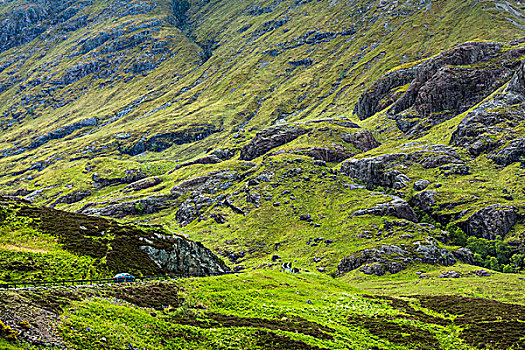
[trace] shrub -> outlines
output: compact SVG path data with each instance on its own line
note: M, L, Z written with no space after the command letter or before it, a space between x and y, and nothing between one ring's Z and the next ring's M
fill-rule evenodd
M460 228L452 223L450 223L446 226L445 231L449 232L451 242L455 245L461 246L465 246L467 243L467 237L464 231Z
M513 255L512 256L510 260L512 266L518 271L524 268L525 268L525 254L518 253Z
M486 267L492 270L499 271L501 270L501 267L496 257L491 257L487 260L486 265Z
M27 321L20 321L22 322L18 322L17 325L27 330L31 328L31 326L29 322Z
M10 341L15 340L18 334L16 331L12 330L10 326L6 325L1 321L0 322L0 337Z

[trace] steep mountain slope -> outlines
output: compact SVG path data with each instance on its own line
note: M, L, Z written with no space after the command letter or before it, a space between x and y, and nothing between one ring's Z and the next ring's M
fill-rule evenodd
M414 263L450 265L460 260L497 269L520 269L523 246L523 171L518 163L523 155L521 108L523 85L521 62L524 53L522 8L518 2L490 1L177 1L59 1L51 9L47 1L13 1L0 4L3 45L0 49L1 189L39 204L82 213L165 225L170 232L190 235L240 267L266 267L281 260L296 260L300 266L341 275L357 268L372 274L396 273ZM477 248L488 238L490 246L503 245L505 254Z
M525 9L520 1L440 0L256 0L0 0L0 191L7 196L0 196L0 284L11 281L109 277L124 270L141 275L179 272L244 271L223 277L87 288L61 288L0 292L0 348L15 349L65 347L75 349L448 349L523 348L525 244L525 38ZM297 274L278 273L281 262L292 262Z

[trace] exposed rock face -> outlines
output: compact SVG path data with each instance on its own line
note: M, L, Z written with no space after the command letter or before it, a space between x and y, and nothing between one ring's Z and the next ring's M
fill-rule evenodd
M435 168L447 164L462 164L463 162L460 157L452 147L441 145L428 145L408 144L400 148L405 152L401 153L384 154L376 157L357 159L351 159L342 163L341 172L342 173L364 183L368 189L373 189L378 186L388 187L396 189L400 189L405 187L409 184L410 179L400 171L392 168L399 166L409 166L413 163L421 164L425 168Z
M219 171L217 172L213 172L206 175L200 176L183 181L171 189L171 194L183 193L191 191L193 196L198 196L202 194L216 194L220 189L224 190L230 187L234 181L238 181L241 177L237 172L225 171Z
M521 160L525 157L525 139L522 134L516 133L514 127L524 122L525 111L523 107L525 100L525 83L524 79L525 65L525 60L513 77L506 89L501 93L495 95L492 99L485 102L469 113L461 122L453 134L450 143L457 146L467 149L472 156L476 157L482 154L486 154L498 164L506 166Z
M414 80L417 72L417 68L413 67L412 68L397 70L388 74L376 82L362 94L355 107L354 112L361 120L368 118L387 107L395 101L394 96L385 99L385 96L391 92L395 88L406 85ZM386 100L387 102L380 103L381 100Z
M260 203L261 197L260 193L254 192L247 192L246 199L247 202L250 203L255 204L253 205L257 208L260 207Z
M502 44L493 42L469 42L457 46L410 68L397 70L387 74L376 82L367 90L362 95L355 108L355 112L361 119L365 119L390 106L389 112L401 130L412 135L417 134L466 110L483 100L487 96L510 79L516 67L515 60L510 60L501 52ZM496 58L500 60L500 64L494 65L488 65L484 63ZM402 89L398 92L399 88L410 83L407 89Z
M465 249L457 254L446 249L439 248L432 237L427 237L426 242L416 241L410 246L404 248L394 245L383 245L377 248L364 250L344 258L341 261L338 265L337 274L342 275L356 269L360 268L360 271L366 274L373 274L381 276L388 272L394 274L406 268L408 264L419 263L423 263L448 266L454 265L458 259L464 259L468 261L472 261L472 253Z
M500 150L493 154L489 156L492 159L498 164L505 165L509 165L515 162L525 162L525 138L520 138L512 141L506 145Z
M156 177L151 177L147 178L134 182L127 186L125 187L127 188L131 188L135 191L139 191L145 189L156 186L162 182L161 178L154 176Z
M266 153L270 150L287 143L297 138L302 135L306 134L308 130L298 126L275 126L258 133L251 142L242 148L240 156L240 160L252 160Z
M56 199L50 206L50 207L54 207L59 204L70 204L78 202L87 197L91 195L91 191L87 190L89 191L75 191L67 194Z
M487 239L494 240L498 236L504 237L512 228L516 223L518 219L518 215L514 208L496 204L484 208L476 212L465 221L458 223L458 227L459 225L467 235L481 237Z
M472 252L469 249L465 248L460 248L454 252L454 256L460 261L467 264L473 265L474 263L474 256Z
M408 177L397 170L387 170L386 168L388 164L402 157L400 154L389 154L371 158L357 159L353 159L343 162L341 168L341 173L363 182L367 188L372 189L378 186L383 186L400 189L406 186L410 180Z
M287 153L294 154L302 154L311 157L316 160L327 162L333 162L338 163L349 158L353 156L354 154L350 152L343 147L339 145L333 145L330 147L312 147L304 149L300 148L298 149L282 151L277 151L270 154L274 155Z
M141 170L133 169L125 171L125 176L118 178L103 178L98 175L98 173L93 173L92 178L95 187L105 187L117 184L130 184L135 183L147 177Z
M424 191L414 195L412 199L410 200L410 204L415 207L417 207L424 211L430 211L432 207L436 202L437 191Z
M212 155L208 155L182 164L177 165L176 168L177 169L197 164L215 164L221 162L220 158L213 154Z
M463 68L443 67L429 80L423 85L419 91L414 104L414 108L419 115L424 116L428 116L432 113L437 113L445 111L454 111L454 114L461 113L485 97L504 82L509 76L510 72L506 72L502 69L486 70Z
M360 130L353 133L348 133L343 136L343 140L352 144L357 148L364 152L368 151L375 148L379 147L379 144L373 135L369 130Z
M204 184L208 181L211 180L216 173L212 174L197 177L186 180L175 186L170 190L172 194L185 192L193 187L203 184Z
M229 149L217 149L213 151L212 154L221 160L226 160L231 158L234 156L235 152Z
M146 238L141 240L144 245L140 245L140 249L145 252L154 262L158 266L160 270L175 273L188 273L192 274L209 273L224 273L230 271L226 264L208 249L199 243L189 241L179 236L163 236L158 235L155 237L164 240L163 244L168 246L168 248L155 247L152 241Z
M29 147L31 149L39 147L44 144L51 140L63 138L71 134L75 131L84 128L92 127L98 125L98 119L93 117L70 124L64 126L53 131L40 136L34 140Z
M267 153L270 150L288 143L308 133L316 130L323 131L328 131L329 127L319 127L320 122L350 129L359 129L359 131L352 133L344 134L345 141L351 143L357 148L364 151L377 147L378 144L371 132L366 130L362 130L359 125L345 119L320 119L301 123L277 125L266 129L260 132L246 145L242 149L240 155L240 160L252 160ZM301 153L312 157L319 160L323 160L329 162L339 162L352 156L354 154L336 143L322 147L312 147L304 149L286 150L287 153ZM273 154L279 154L286 151L278 151Z
M114 218L123 218L130 215L152 214L166 208L169 197L164 195L156 195L140 199L107 205L97 208L82 208L79 212L87 215L104 216Z
M422 179L415 182L413 188L414 186L414 190L419 191L421 191L427 188L430 183L430 181L423 179Z
M391 216L399 218L408 220L414 222L418 221L416 214L407 202L397 196L395 199L387 203L379 204L371 208L366 209L357 211L352 214L352 216L372 215L379 216Z
M35 38L46 30L49 26L53 24L66 22L76 15L81 9L87 5L91 4L91 1L80 2L77 6L71 6L75 1L67 0L57 0L50 6L46 1L35 1L25 6L18 6L11 12L7 13L4 17L0 17L2 24L0 28L0 53L11 48L29 43Z
M121 153L128 154L134 156L147 151L156 152L160 152L165 150L174 145L179 145L199 141L219 131L214 125L202 124L204 125L190 125L179 131L179 130L171 132L159 133L147 138L143 138L130 147L121 147L120 149Z
M244 211L231 203L223 194L216 196L210 196L216 194L222 190L226 190L232 186L234 182L242 178L235 172L224 171L222 172L217 172L202 176L193 178L182 182L171 189L172 196L186 195L186 199L179 207L175 216L177 220L182 226L186 226L199 217L205 209L215 204L229 206L236 214L244 214Z
M46 207L36 207L20 201L12 201L9 197L0 197L0 206L7 205L17 209L12 213L18 217L35 219L39 223L35 227L38 231L56 237L62 248L79 256L86 256L98 259L105 259L104 266L113 272L128 271L145 275L172 273L179 273L224 272L229 270L212 252L201 245L179 236L173 236L160 228L151 226L146 229L139 226L123 224L104 218L73 213L57 210Z

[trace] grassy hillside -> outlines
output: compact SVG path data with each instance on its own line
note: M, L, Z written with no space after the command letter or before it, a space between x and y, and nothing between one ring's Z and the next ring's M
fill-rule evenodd
M206 272L207 267L212 271L219 270L225 265L214 257L206 257L207 251L201 251L191 242L182 237L172 236L161 228L132 225L124 225L110 220L65 212L52 209L32 206L27 203L1 197L0 205L0 283L42 281L79 280L112 278L116 273L125 272L147 276L171 273L183 273L195 266L196 260L200 266L193 273ZM163 249L170 254L175 254L185 261L186 267L181 270L177 267L168 268L144 249L147 244L159 249Z
M351 3L323 1L297 3L292 1L264 2L190 2L189 10L183 14L174 13L171 1L154 2L113 1L82 6L76 15L63 24L49 27L48 31L27 44L0 53L2 89L0 99L3 133L2 144L3 189L21 188L32 189L43 174L69 171L72 159L81 167L96 157L120 159L132 166L136 154L148 151L139 160L189 159L209 149L223 146L228 138L241 129L241 141L277 121L298 121L352 114L353 106L362 91L375 79L395 66L435 54L456 44L470 40L491 40L508 41L518 38L521 33L511 12L490 2L422 2L417 5L401 3L397 6L369 1ZM83 121L88 118L98 118L97 126L90 125L73 130L52 134L59 128ZM46 189L47 196L57 196L58 189ZM12 6L6 4L1 11L8 17Z
M410 292L403 297L373 295L365 290L358 290L343 283L318 274L289 275L278 272L266 271L221 277L130 286L116 286L101 290L56 290L29 292L11 292L0 296L7 306L14 297L23 305L32 305L25 310L27 316L45 311L60 315L56 330L66 345L87 349L134 347L140 349L281 349L453 349L508 348L520 349L524 337L517 328L524 316L523 305L498 302L456 294L447 296L434 292L430 295ZM30 321L30 327L21 333L20 338L37 330L41 332L52 326L43 317L38 323ZM448 285L447 294L460 291L459 286L450 287L450 282L441 280L432 282L444 289ZM491 284L485 282L482 293L489 293ZM41 302L44 297L52 298L53 304ZM474 282L476 278L462 280L463 285ZM496 332L487 331L487 326L499 330ZM50 342L58 340L48 336L46 341ZM164 294L154 294L164 289ZM150 303L160 301L157 306ZM504 281L497 275L497 281Z
M520 1L427 1L163 0L59 1L50 9L46 2L19 0L0 3L0 192L11 197L0 197L0 283L15 281L106 277L126 271L141 275L181 271L235 270L247 273L217 278L89 289L19 291L0 294L0 320L19 332L19 342L1 343L12 333L0 323L0 348L28 347L28 343L82 349L425 349L523 348L523 298L521 294L525 264L525 193L522 179L525 174L525 41L522 37L525 15ZM282 262L292 262L301 274L288 276L276 271Z

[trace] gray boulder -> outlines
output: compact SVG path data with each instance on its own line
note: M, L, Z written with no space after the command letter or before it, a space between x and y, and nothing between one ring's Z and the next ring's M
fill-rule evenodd
M417 216L411 206L404 200L396 196L393 200L387 203L383 203L367 209L359 210L353 213L352 216L372 215L377 216L391 216L396 217L401 219L405 219L414 222L418 222Z
M154 234L154 237L141 238L141 242L140 249L147 254L150 259L155 263L160 270L168 272L197 274L204 273L224 273L231 270L221 260L208 249L204 247L201 243L189 241L183 237L175 235L173 236ZM157 243L162 241L162 245Z
M474 263L474 255L469 249L465 248L460 248L453 252L454 256L460 261L464 263L473 265Z
M137 191L149 188L157 185L161 183L162 182L161 178L154 176L156 177L150 177L134 182L127 186L125 187L127 188L134 189L132 190Z
M430 182L430 181L424 179L420 179L414 183L414 190L419 191L421 191L425 189L429 186Z
M120 203L116 203L96 208L85 207L79 210L79 212L88 215L102 216L114 218L118 218L119 219L129 215L133 215L150 214L158 212L166 208L169 196L161 195L156 195L130 201L125 201ZM92 205L96 205L96 203L91 203Z
M499 204L495 204L484 208L474 213L465 221L458 223L459 227L469 236L474 236L492 240L496 239L497 236L505 237L508 232L514 227L518 220L518 215L514 207L503 206Z
M380 143L376 140L372 133L368 130L362 129L352 133L348 133L343 135L343 140L354 145L358 149L365 152L375 148L379 147Z
M427 237L426 241L417 241L409 245L401 247L394 245L382 245L373 249L367 249L355 253L342 259L338 265L337 272L338 275L343 275L348 272L358 269L365 274L374 274L379 276L383 275L387 272L394 274L404 269L410 264L421 263L437 265L450 266L454 265L458 260L468 263L472 258L472 253L468 254L458 254L443 248L439 248L433 237ZM462 260L464 255L467 261Z
M437 192L435 191L424 191L414 195L410 201L410 203L413 207L417 207L424 211L430 211L432 207L436 202L436 198Z
M387 170L387 165L401 158L403 154L388 154L377 157L358 159L351 159L342 163L341 169L341 173L364 183L368 189L373 189L379 186L384 186L399 189L406 187L410 180L407 176L397 170Z
M302 135L308 133L307 129L297 126L284 126L277 126L266 129L260 132L254 137L252 141L243 147L240 154L240 159L248 161L252 160L266 153L270 150L292 141Z

